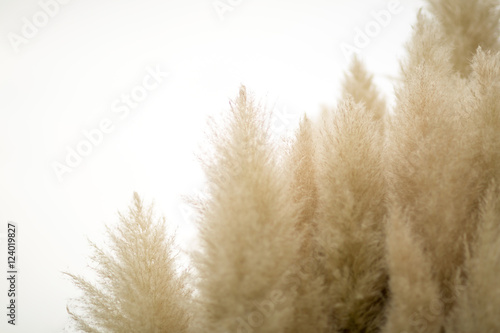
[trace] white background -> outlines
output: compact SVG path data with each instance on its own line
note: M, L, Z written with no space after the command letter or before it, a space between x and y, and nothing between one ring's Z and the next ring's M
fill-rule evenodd
M5 234L8 220L18 223L18 325L14 328L6 323L7 286L5 277L0 284L0 332L70 332L65 306L68 299L79 294L61 271L87 274L88 238L101 242L105 223L116 223L118 209L125 212L135 190L148 202L155 200L157 212L165 215L172 226L178 228L179 244L188 250L195 232L180 195L193 194L204 180L194 154L205 141L207 117L227 111L241 83L259 100L289 120L284 124L293 128L296 119L305 112L314 118L322 105L334 105L339 95L339 87L348 63L340 48L342 43L354 45L357 28L363 29L374 20L370 12L387 9L389 0L336 1L318 0L224 0L218 2L234 4L220 16L211 0L73 0L66 4L16 50L10 40L14 34L21 37L25 18L30 22L42 9L36 0L0 0L0 233ZM421 1L400 1L401 12L392 16L388 25L380 30L360 52L376 82L393 103L392 88L397 76L404 43L408 39L418 8L424 5ZM65 163L67 147L75 149L85 138L81 131L96 129L103 119L110 119L114 127L81 163L59 181L53 169L53 162ZM147 73L147 68L158 66L170 76L124 119L112 111L113 102L139 85ZM0 245L1 271L6 272L6 242L4 234Z

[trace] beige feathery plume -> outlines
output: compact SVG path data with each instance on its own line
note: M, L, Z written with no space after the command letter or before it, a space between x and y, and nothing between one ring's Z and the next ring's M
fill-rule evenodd
M326 298L336 331L376 332L383 318L387 277L384 259L384 226L383 222L386 210L384 203L385 188L381 162L382 137L377 124L363 105L354 103L352 98L343 101L334 113L323 112L321 134L317 162L318 174L317 183L319 196L317 214L319 252L327 289Z
M315 160L314 160L316 148L315 147L313 128L311 121L304 115L299 125L295 140L293 144L288 167L291 171L293 199L300 206L298 227L299 231L305 234L303 247L305 252L311 251L313 246L312 241L316 231L315 222L313 219L317 208L318 198L316 179Z
M399 333L403 332L410 333L424 332L429 333L440 333L444 315L441 302L438 283L434 280L431 265L427 257L423 252L421 244L415 239L409 225L408 217L398 208L392 207L387 227L387 259L389 270L389 283L391 298L388 309L387 321L382 329L382 333Z
M327 332L329 321L324 302L324 283L319 271L319 266L316 256L317 246L316 241L317 227L314 219L318 203L315 163L315 135L311 121L304 115L299 125L286 167L291 173L293 199L295 203L299 205L299 216L297 231L303 239L300 250L299 256L297 260L300 266L299 277L296 290L297 294L294 305L293 323L287 332L291 333L314 332Z
M212 133L212 145L211 160L206 163L205 170L208 182L209 196L200 220L200 231L201 251L193 258L199 275L197 286L199 310L194 332L283 332L292 320L294 292L292 278L298 269L295 262L302 239L297 236L298 211L291 196L289 181L277 166L275 152L269 138L269 123L265 113L257 106L242 87L237 98L225 120L225 126L215 127Z
M408 58L402 67L404 81L397 91L397 107L387 129L388 137L386 152L390 198L391 203L403 209L408 215L411 229L422 242L424 253L429 258L432 273L437 279L446 312L453 306L453 287L456 275L464 260L464 248L462 239L474 233L478 205L479 175L471 165L475 157L472 147L473 134L467 128L462 95L468 95L462 81L453 69L450 61L451 49L445 42L436 23L419 14L412 41L408 46Z
M500 331L499 311L500 307L500 285L498 281L500 274L500 190L494 181L487 192L481 211L477 237L471 249L471 253L467 259L465 269L467 280L463 291L458 294L457 304L447 321L447 332L458 333L469 333L482 332L491 333Z
M97 283L90 282L82 277L67 273L83 294L73 306L69 306L68 311L75 322L78 329L85 332L114 333L130 332L134 333L187 332L189 318L187 307L189 293L184 280L176 274L173 260L175 259L173 238L165 236L165 219L155 221L152 206L145 208L137 193L134 193L133 203L128 214L124 215L120 214L120 223L114 228L108 228L108 236L111 241L109 251L104 250L92 243L94 250L93 261L96 265L94 269L99 279Z
M466 76L471 72L470 63L478 47L481 47L486 50L498 51L500 46L499 40L500 32L500 7L497 0L428 0L432 12L436 17L440 23L445 35L446 40L453 45L452 60L455 69L459 71L462 75Z
M373 82L373 75L368 73L363 63L356 55L352 60L349 71L346 73L343 84L343 97L346 98L350 95L356 103L363 103L366 109L373 113L373 120L378 120L382 121L386 112L386 104L377 88Z
M481 181L481 189L476 194L478 199L485 197L480 208L477 229L467 239L467 246L471 249L471 253L467 258L465 266L465 289L462 293L458 293L458 302L447 321L447 331L459 333L486 332L491 333L500 331L499 311L500 303L500 289L497 281L500 274L500 190L497 185L500 181L500 100L498 96L500 89L500 53L493 53L479 48L472 62L469 86L471 99L468 104L470 114L468 130L474 133L473 149L476 153L475 158L470 164L471 172L479 173Z

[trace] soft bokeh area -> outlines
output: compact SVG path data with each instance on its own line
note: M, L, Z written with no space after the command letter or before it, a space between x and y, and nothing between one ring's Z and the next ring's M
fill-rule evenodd
M226 111L242 83L275 115L273 126L277 129L293 128L301 114L307 112L313 119L323 105L333 105L340 94L339 87L348 63L347 57L355 47L390 103L399 68L398 61L422 1L341 1L187 0L183 1L137 0L60 0L0 1L0 198L1 268L5 268L7 220L18 224L18 315L16 328L7 324L2 310L0 332L70 332L66 307L67 300L79 294L61 271L86 274L89 251L87 239L102 242L105 223L116 223L118 210L125 211L135 190L148 202L154 200L157 211L165 215L173 230L177 229L179 246L185 251L193 245L195 230L189 208L181 197L195 193L204 180L195 154L204 143L208 117ZM0 304L6 304L6 282L3 278L0 287Z

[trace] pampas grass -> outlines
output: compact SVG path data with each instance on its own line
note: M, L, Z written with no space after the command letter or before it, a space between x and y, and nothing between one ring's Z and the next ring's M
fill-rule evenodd
M374 332L382 320L382 309L384 304L387 278L384 260L384 249L385 185L381 162L382 140L377 123L362 104L356 104L352 98L343 101L334 112L323 114L321 133L321 148L317 159L319 200L317 218L319 251L327 288L325 296L329 305L329 312L333 319L335 330Z
M273 140L270 123L272 115L259 105L243 85L225 116L213 121L202 161L206 177L206 192L201 198L191 200L198 213L199 244L192 251L190 276L174 274L173 241L165 235L163 222L154 224L151 210L145 209L136 194L131 210L114 229L110 227L111 253L93 245L100 283L94 284L79 276L68 274L84 294L69 312L80 330L88 332L135 332L250 333L415 332L444 333L500 332L500 188L500 104L499 3L492 0L429 0L429 11L420 10L401 65L401 78L395 87L395 107L390 111L360 58L354 58L343 82L342 96L336 107L326 108L316 122L304 115L292 140Z
M232 104L231 111L221 125L216 125L212 135L212 159L205 164L209 197L200 219L200 232L201 250L193 259L199 275L196 286L199 296L196 301L200 304L195 331L220 332L235 332L257 326L260 332L284 332L292 320L292 303L296 293L288 287L287 275L295 272L295 260L303 239L296 235L295 227L299 224L299 205L294 203L288 179L279 171L273 144L269 139L269 121L242 86L237 99Z
M120 221L115 227L108 227L109 248L104 249L92 243L94 252L93 261L97 278L96 282L90 281L81 276L67 273L84 294L67 308L79 331L87 332L112 333L118 332L145 333L168 332L187 332L190 314L187 310L190 291L186 284L185 275L178 275L175 268L174 238L166 235L164 218L155 219L152 205L145 208L137 193L135 193L128 213L119 215Z

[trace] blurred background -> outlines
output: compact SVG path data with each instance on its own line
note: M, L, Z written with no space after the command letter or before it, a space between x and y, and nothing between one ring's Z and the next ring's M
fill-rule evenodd
M66 271L88 275L88 238L101 245L105 225L118 222L117 211L126 211L135 190L149 203L154 200L157 212L166 216L172 230L177 230L179 245L184 254L192 246L195 234L193 215L181 196L196 194L204 179L195 154L205 142L208 118L226 112L242 83L266 107L274 112L272 127L279 131L292 130L303 113L315 118L322 106L333 106L340 95L340 85L352 52L357 52L392 106L394 101L393 86L397 81L399 62L418 10L424 1L241 0L0 0L0 188L0 253L2 271L6 274L6 239L7 221L18 224L18 315L16 328L8 324L3 309L0 332L72 332L66 311L67 301L79 293L61 272ZM7 280L2 278L0 284L0 304L7 304Z

